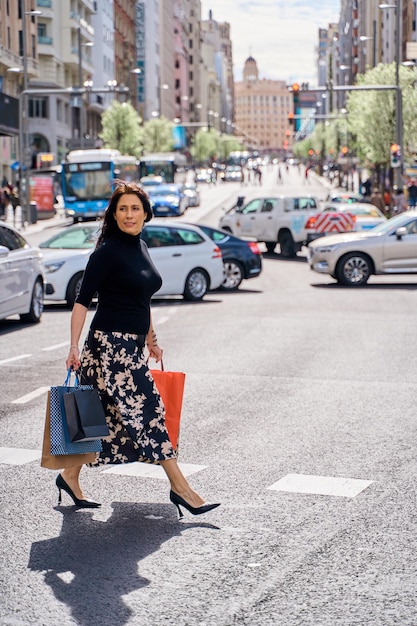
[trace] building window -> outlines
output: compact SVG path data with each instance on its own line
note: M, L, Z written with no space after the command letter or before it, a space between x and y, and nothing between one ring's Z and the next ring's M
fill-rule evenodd
M34 118L39 118L48 119L48 101L47 97L38 97L29 99L29 104L28 108L29 112L29 117Z

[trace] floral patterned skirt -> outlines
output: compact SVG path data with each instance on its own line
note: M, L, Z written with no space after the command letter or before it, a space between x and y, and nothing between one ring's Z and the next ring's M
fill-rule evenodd
M161 461L176 458L176 454L171 444L165 424L165 413L163 403L155 385L147 364L147 358L144 354L144 346L145 336L118 332L106 332L98 330L90 330L81 355L81 383L95 386L98 390L105 410L110 436L103 440L103 450L91 466L126 463L138 461L157 464Z

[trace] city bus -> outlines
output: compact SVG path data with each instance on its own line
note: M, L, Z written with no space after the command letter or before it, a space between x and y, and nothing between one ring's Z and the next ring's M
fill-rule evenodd
M85 150L75 150L68 153L66 159L62 164L62 193L66 217L72 217L74 222L95 219L103 216L112 192L114 179L122 179L130 182L138 180L138 160L133 156L123 156L119 151L110 149L87 149Z
M173 152L169 153L154 153L141 156L139 163L139 181L149 176L153 177L158 176L162 177L166 183L170 183L181 184L185 183L186 176L187 160L185 155L179 152Z

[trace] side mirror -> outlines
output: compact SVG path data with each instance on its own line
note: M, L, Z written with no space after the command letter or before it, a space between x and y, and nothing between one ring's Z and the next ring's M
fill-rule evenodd
M403 236L407 235L407 228L403 226L404 227L399 227L396 231L396 237L399 241Z
M0 245L0 257L4 257L8 255L9 254L9 250L6 246Z

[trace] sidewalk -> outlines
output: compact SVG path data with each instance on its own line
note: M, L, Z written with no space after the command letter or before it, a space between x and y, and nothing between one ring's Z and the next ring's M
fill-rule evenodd
M14 215L12 205L9 205L6 210L6 214L4 218L5 223L16 228L23 236L26 234L40 232L48 228L56 227L70 223L72 220L65 216L65 212L61 209L58 210L54 217L43 219L38 219L36 223L30 225L27 221L23 223L23 217L22 208L19 206L16 207L16 212Z

